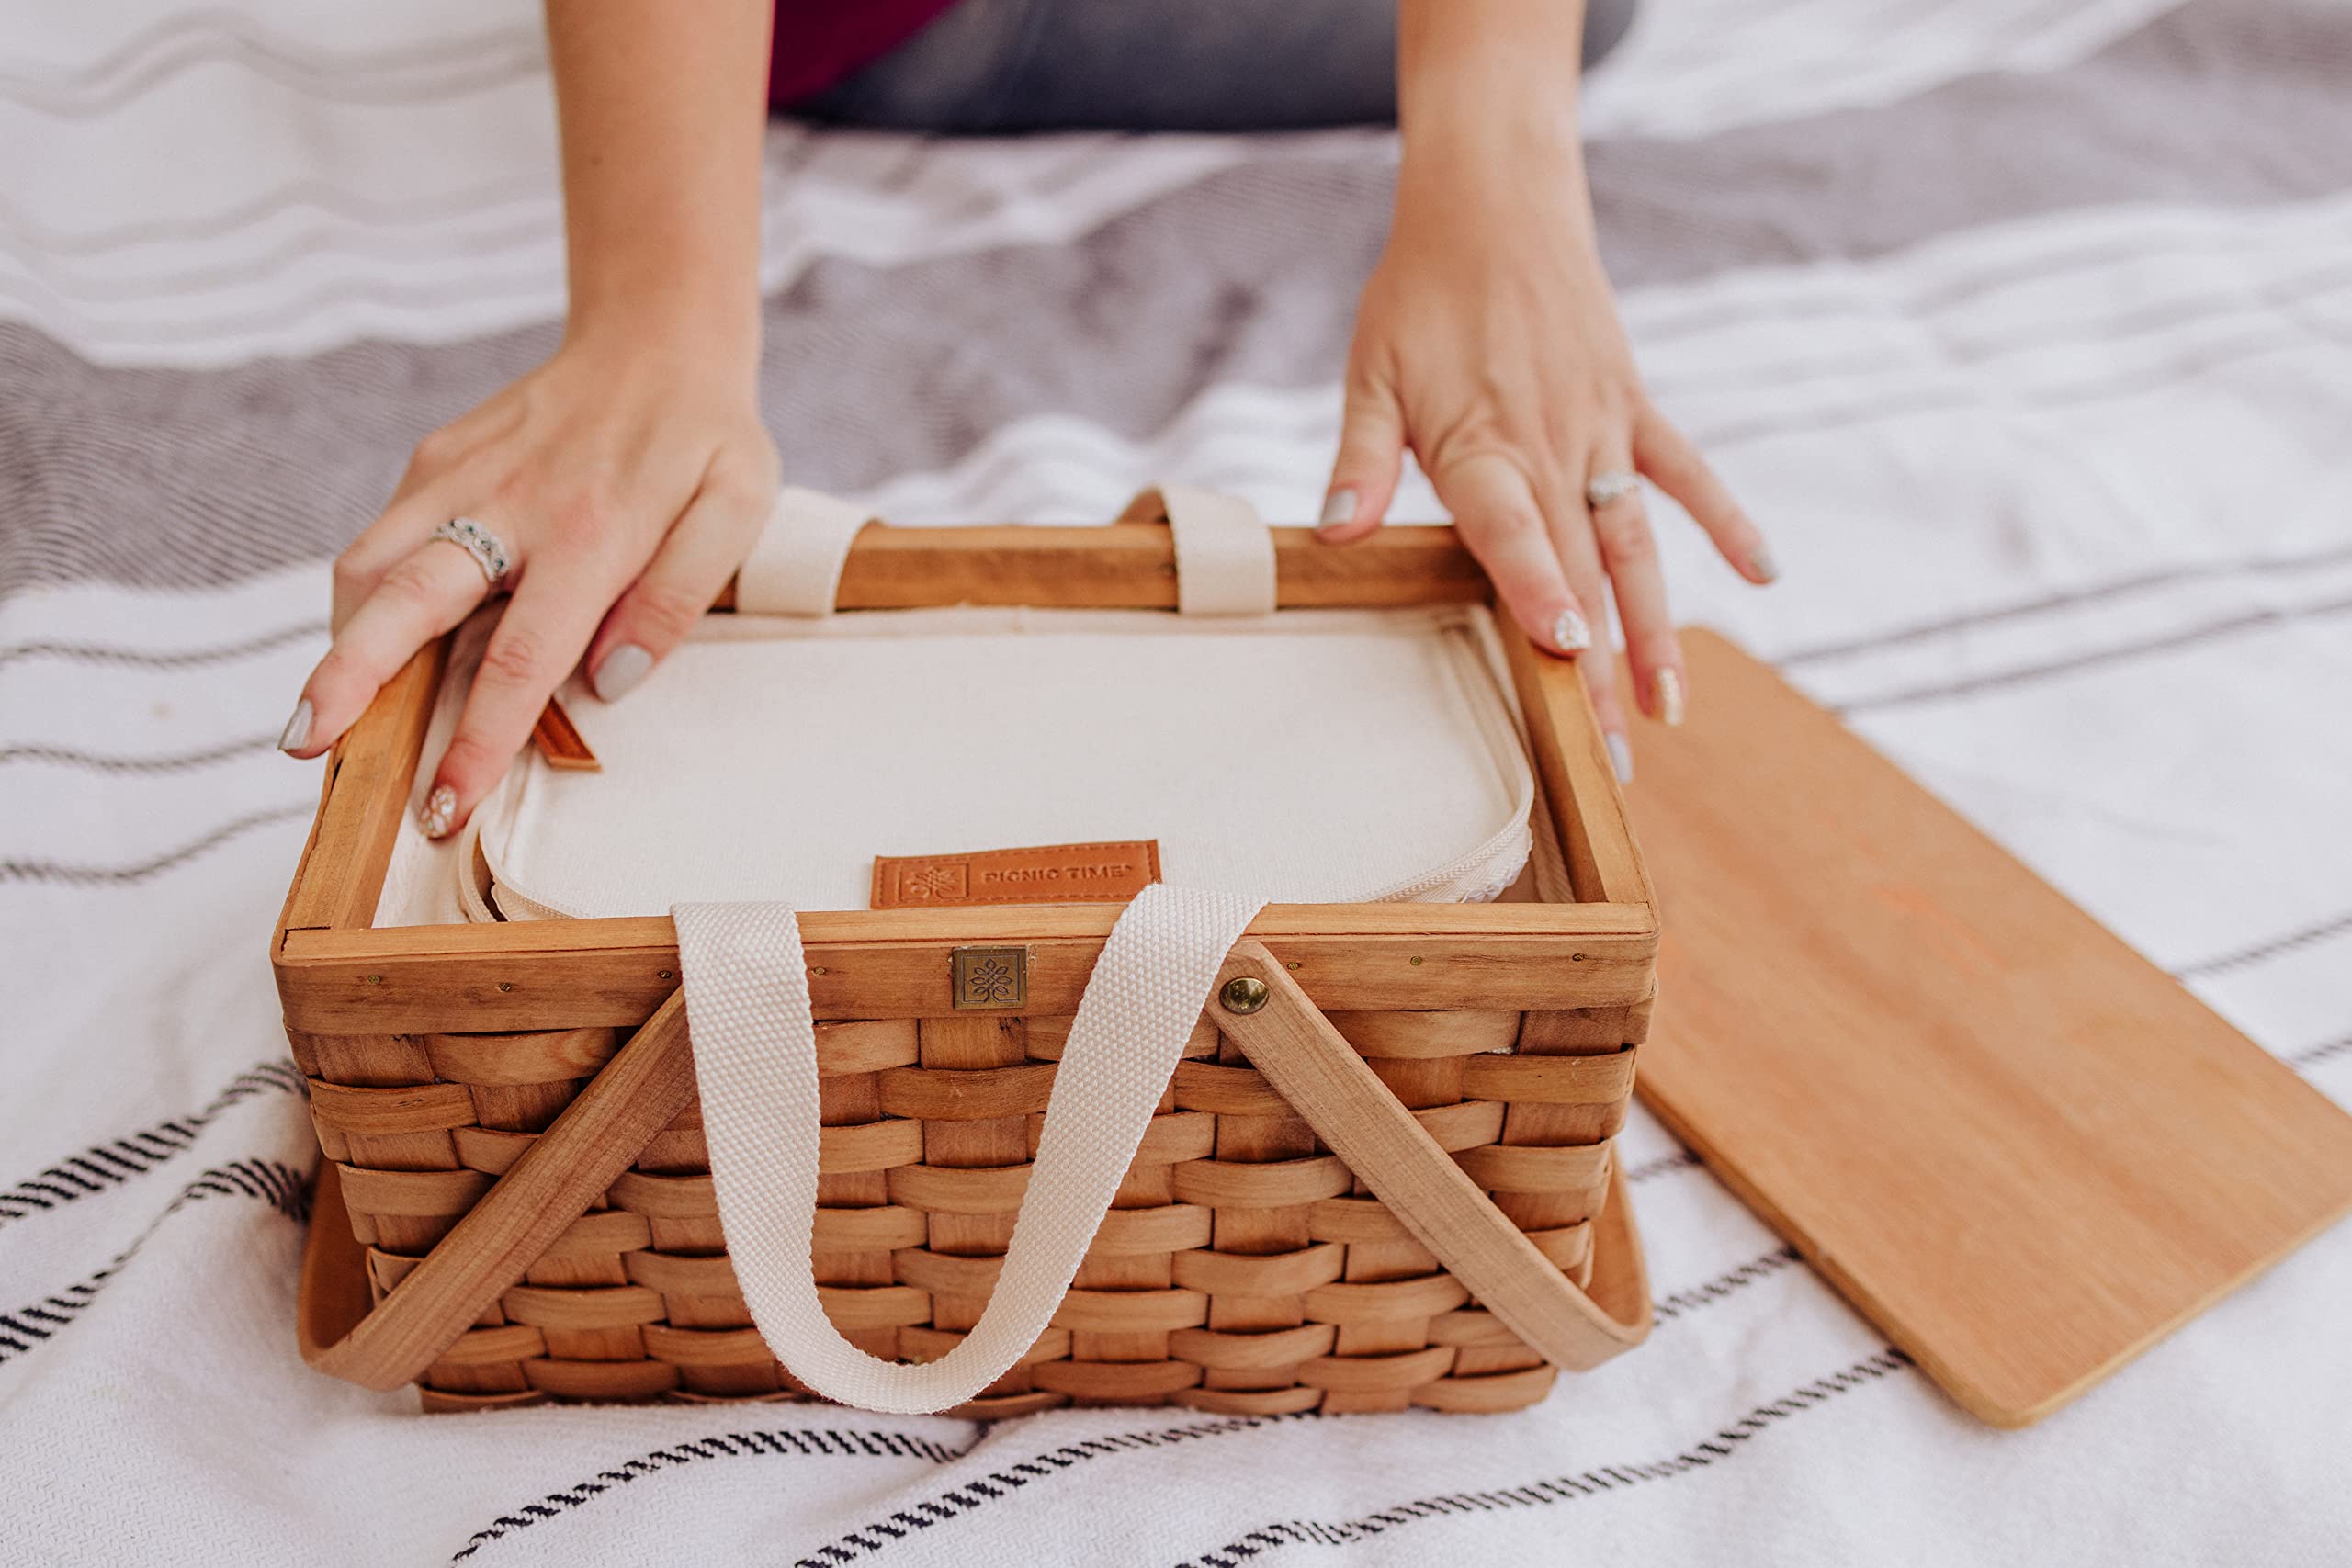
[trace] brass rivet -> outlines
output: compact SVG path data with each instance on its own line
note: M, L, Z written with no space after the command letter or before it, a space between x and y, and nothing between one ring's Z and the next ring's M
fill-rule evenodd
M1302 969L1303 965L1300 961L1288 961L1285 965L1286 969L1293 972L1296 972Z
M1269 998L1270 990L1263 981L1250 976L1241 976L1228 981L1220 992L1220 1003L1227 1011L1241 1015L1250 1014L1261 1009Z
M497 988L501 993L511 992L514 988L513 982L498 982Z
M1424 962L1423 958L1419 956L1413 956L1408 959L1408 964L1412 966L1421 966Z
M669 980L674 977L672 969L664 968L657 971L657 977L662 980Z
M810 966L808 973L813 976L821 976L827 975L828 971L826 966Z
M371 985L378 985L381 984L383 976L379 975L369 975L365 977L365 983Z

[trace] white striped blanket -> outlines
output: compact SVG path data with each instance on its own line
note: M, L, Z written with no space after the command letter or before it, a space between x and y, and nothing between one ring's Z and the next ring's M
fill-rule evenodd
M323 634L326 559L374 511L415 439L546 351L561 292L544 48L524 0L367 7L29 0L0 40L0 1562L283 1564L1288 1562L2336 1562L2352 1551L2343 1454L2352 1432L2352 1232L2338 1228L2037 1429L1996 1435L1962 1416L1646 1118L1623 1141L1661 1319L1651 1344L1518 1416L1229 1419L1170 1410L1059 1412L995 1427L788 1405L552 1408L447 1419L310 1374L294 1356L292 1314L311 1145L263 951L318 783L270 744ZM1675 518L1664 538L1682 613L1725 626L2329 1094L2352 1092L2352 8L2310 0L1657 0L1589 93L1593 173L1608 255L1646 375L1772 533L1785 581L1767 595L1741 589ZM1280 519L1311 515L1328 467L1351 297L1381 239L1395 150L1376 134L950 144L775 129L771 141L765 401L792 476L907 521L1101 518L1148 475L1238 489Z

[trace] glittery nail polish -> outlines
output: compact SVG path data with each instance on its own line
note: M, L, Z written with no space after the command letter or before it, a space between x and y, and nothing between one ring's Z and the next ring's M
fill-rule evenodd
M1658 718L1668 727L1679 726L1685 717L1686 695L1680 671L1672 668L1658 670L1655 676L1656 700Z
M420 828L428 838L436 840L446 837L453 828L458 800L452 788L444 784L435 786L430 793L420 812Z
M1591 635L1584 616L1573 607L1561 610L1555 621L1552 630L1554 646L1560 651L1567 653L1582 652L1591 647Z

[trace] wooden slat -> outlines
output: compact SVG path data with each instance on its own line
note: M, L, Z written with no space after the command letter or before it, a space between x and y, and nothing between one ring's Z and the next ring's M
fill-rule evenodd
M423 1043L436 1077L457 1083L487 1087L535 1085L594 1076L620 1048L616 1030L608 1026L518 1033L427 1033Z
M321 807L281 918L280 931L366 928L372 919L445 664L447 638L423 647L384 686L329 753Z
M1173 609L1177 604L1173 539L1166 525L1122 522L1103 526L968 525L932 528L868 525L858 536L844 567L835 603L839 609L881 609L954 604ZM1307 527L1273 528L1278 602L1283 607L1394 606L1427 603L1483 601L1490 592L1486 576L1449 526L1395 526L1347 547L1323 545ZM732 581L716 603L723 609L734 605Z
M309 1104L317 1125L351 1134L379 1135L444 1130L473 1122L475 1113L472 1099L461 1085L439 1084L381 1088L349 1087L311 1078Z
M1529 738L1577 897L1587 902L1608 901L1647 906L1653 902L1648 875L1626 820L1624 801L1577 663L1540 651L1514 624L1499 618L1498 623L1528 729Z
M1996 1426L2020 1426L2064 1403L2352 1208L2352 1118L1758 663L1715 636L1684 636L1696 703L1688 726L1647 739L1632 799L1667 902L1659 1027L1643 1048L1638 1090L1667 1124L1966 1408Z
M1625 1098L1634 1089L1635 1051L1622 1047L1606 1055L1498 1055L1469 1058L1464 1064L1462 1090L1469 1098L1569 1105L1606 1104Z
M1441 1058L1510 1050L1521 1028L1521 1010L1516 1008L1496 1010L1457 1011L1329 1011L1328 1020L1358 1052L1368 1056L1411 1058Z
M288 932L279 951L276 976L288 1024L316 1033L517 1031L640 1023L676 987L677 947L667 917ZM1650 996L1657 931L1646 905L1271 905L1250 927L1319 1007L1355 1011L1624 1006ZM1029 946L1029 1011L1073 1014L1117 911L1114 907L810 912L802 916L814 1009L824 1019L938 1016L951 1012L947 957L957 944Z
M983 1082L1035 1083L1040 1070L1027 1068L1022 1020L983 1012L922 1020L919 1027L921 1069L895 1069L881 1076L887 1085L897 1075L916 1071L928 1079L949 1079L960 1070L989 1069L972 1076ZM922 1161L932 1169L996 1168L1017 1165L1030 1156L1028 1111L1024 1110L981 1119L902 1123L920 1129ZM929 1251L953 1258L994 1259L1009 1244L1016 1215L1010 1213L968 1214L935 1212L929 1218ZM950 1287L933 1292L932 1325L942 1330L967 1331L976 1324L988 1300L987 1289ZM902 1258L899 1277L913 1281ZM995 1393L1023 1392L1020 1387L1000 1387Z

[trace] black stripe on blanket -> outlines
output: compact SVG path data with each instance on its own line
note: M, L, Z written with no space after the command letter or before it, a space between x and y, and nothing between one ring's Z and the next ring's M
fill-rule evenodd
M2195 564L2147 573L1899 626L1845 640L1802 647L1775 655L1770 661L1781 669L1840 659L1928 641L1956 632L2039 616L2216 577L2299 574L2352 562L2352 547L2335 547L2303 554Z
M1119 1452L1253 1429L1269 1422L1317 1418L1312 1415L1241 1418L1149 1432L1114 1434L1041 1453L849 1533L799 1562L799 1568L827 1568L879 1550L906 1535L962 1516L995 1498L1088 1460ZM476 1533L452 1561L464 1561L487 1542L580 1505L615 1485L699 1459L772 1453L788 1457L802 1450L775 1446L822 1435L785 1431L739 1434L659 1450L503 1517ZM1657 1316L1668 1321L1708 1306L1799 1260L1794 1248L1783 1247L1738 1266L1720 1277L1656 1303ZM944 1462L971 1450L947 1450L933 1443L926 1456ZM1677 1165L1696 1163L1694 1156L1669 1156Z
M2307 1069L2352 1052L2352 1033L2293 1053L2286 1058L2290 1065L2300 1070Z
M0 1314L0 1366L54 1337L88 1306L162 1224L191 1203L215 1197L242 1197L261 1200L289 1219L301 1222L308 1218L311 1195L308 1177L280 1161L254 1159L229 1162L205 1170L187 1184L130 1246L89 1277L41 1300Z
M1654 1303L1655 1316L1661 1322L1670 1321L1725 1298L1760 1280L1779 1272L1800 1261L1800 1255L1793 1247L1782 1246L1741 1264L1711 1280L1660 1299Z
M1079 1464L1097 1458L1260 1429L1271 1426L1321 1419L1312 1413L1300 1415L1243 1417L1155 1431L1110 1434L1069 1444L1001 1469L865 1527L797 1561L796 1568L830 1568L883 1550L918 1531L972 1515L975 1510L1035 1482L1053 1479Z
M2175 977L2182 979L2204 978L2265 963L2273 958L2352 934L2352 910L2312 925L2236 950L2188 964L2173 971Z
M760 1456L800 1458L873 1457L921 1458L938 1463L949 1462L965 1453L917 1434L837 1429L772 1428L696 1439L652 1451L500 1517L473 1534L451 1560L454 1563L470 1558L486 1544L582 1506L595 1496L654 1473L699 1460Z
M313 814L316 802L305 801L250 813L232 820L190 842L146 861L119 865L95 865L14 860L0 861L0 883L34 882L84 886L134 885L183 864L250 830Z
M700 1460L718 1458L853 1456L916 1457L944 1464L967 1456L986 1440L986 1435L959 1450L911 1434L781 1428L705 1438L654 1451L502 1517L474 1534L450 1561L468 1560L486 1543L578 1506L613 1487ZM842 1539L864 1551L957 1516L989 1500L1085 1460L1114 1453L1157 1448L1312 1416L1238 1417L1149 1432L1116 1434L1079 1442L1020 1461ZM802 1562L822 1564L846 1561L856 1553L834 1545Z
M888 1520L845 1535L821 1551L801 1560L797 1568L829 1568L877 1550L908 1533L958 1516L999 1495L978 1482L919 1505L917 1512L899 1511ZM1660 1320L1673 1320L1725 1299L1742 1289L1798 1261L1796 1249L1784 1247L1736 1267L1715 1279L1654 1303ZM1025 1483L1021 1475L1035 1478L1052 1473L1038 1467L1045 1462L1067 1465L1080 1458L1098 1457L1085 1443L990 1475L989 1482L1015 1487ZM1095 1439L1096 1445L1121 1440Z
M1357 1544L1430 1517L1546 1506L1573 1502L1648 1482L1672 1478L1735 1457L1745 1444L1777 1425L1910 1366L1909 1357L1890 1348L1846 1369L1806 1384L1778 1400L1763 1404L1708 1438L1664 1460L1598 1467L1584 1472L1498 1490L1450 1494L1417 1499L1349 1519L1327 1521L1292 1519L1259 1527L1216 1549L1183 1561L1177 1568L1227 1568L1280 1548L1301 1544L1340 1546Z
M96 773L122 774L147 774L192 771L245 756L264 754L277 749L275 734L261 734L187 752L140 756L107 755L48 745L0 746L0 766L16 763L73 768Z
M2114 647L2086 651L2041 663L1953 681L1930 683L1849 700L1830 710L1841 716L2013 688L2086 670L2130 661L2147 656L2169 652L2219 639L2268 629L2303 619L2327 617L2352 612L2352 597L2284 609L2266 609Z
M164 649L40 641L0 647L0 669L19 660L55 659L96 665L163 670L177 670L233 661L266 654L294 643L327 637L330 626L322 620L304 621L242 642L192 649Z
M1640 1184L1677 1170L1697 1167L1702 1163L1698 1156L1686 1149L1656 1156L1625 1168L1624 1179L1628 1184Z
M232 1106L266 1092L307 1095L307 1086L299 1071L288 1061L266 1058L242 1072L200 1110L95 1145L0 1192L0 1228L35 1213L54 1210L103 1191L149 1171L189 1147L205 1126Z

